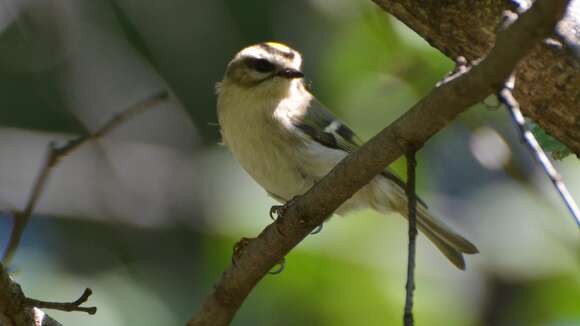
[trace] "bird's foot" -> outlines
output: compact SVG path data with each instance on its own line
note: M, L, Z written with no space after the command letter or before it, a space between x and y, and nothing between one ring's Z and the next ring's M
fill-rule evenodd
M300 196L295 196L292 198L284 204L282 205L274 205L270 208L269 215L270 216L272 220L276 220L279 218L283 217L286 212L296 201L299 197Z
M291 206L296 202L299 197L300 196L294 196L294 197L284 204L282 205L275 205L270 208L269 215L270 216L272 220L278 221L278 219L282 218L286 212L289 208ZM321 232L323 228L323 224L320 224L309 234L313 235L317 234ZM284 235L283 234L279 229L277 226L277 230L280 234Z
M233 247L232 262L235 266L243 251L247 245L255 238L250 238L242 237Z
M256 238L249 238L243 237L234 245L233 250L232 261L233 265L237 265L237 261L239 260L244 249L248 246L251 241ZM279 274L284 270L286 261L284 257L273 267L278 267L273 270L268 272L268 274L273 275Z

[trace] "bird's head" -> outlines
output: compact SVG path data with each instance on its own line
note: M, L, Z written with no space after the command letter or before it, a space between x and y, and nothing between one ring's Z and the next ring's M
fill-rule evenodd
M271 42L266 42L247 47L240 51L229 63L222 84L226 83L231 84L248 89L260 89L266 91L282 90L288 87L293 80L299 79L304 76L301 70L302 58L298 52L283 44Z

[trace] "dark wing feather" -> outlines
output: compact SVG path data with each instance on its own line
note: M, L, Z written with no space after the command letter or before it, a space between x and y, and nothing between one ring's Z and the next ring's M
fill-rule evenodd
M357 150L360 146L361 142L357 135L347 126L336 118L319 102L315 99L311 99L310 106L316 106L306 111L305 116L300 119L296 119L293 124L312 139L327 147L351 153ZM406 189L406 183L396 175L387 167L381 174L385 177L393 182L403 189ZM423 200L417 197L418 201L426 208L428 207Z
M360 141L353 131L337 119L323 106L314 98L310 103L311 108L305 112L305 116L298 119L293 122L296 127L300 129L314 140L327 147L335 149L339 149L349 153L354 151L359 147Z

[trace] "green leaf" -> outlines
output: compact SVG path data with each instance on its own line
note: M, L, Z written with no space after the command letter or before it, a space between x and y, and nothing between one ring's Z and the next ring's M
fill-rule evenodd
M546 133L546 131L540 127L536 125L533 126L532 132L544 150L551 153L552 158L556 160L561 160L571 154L571 150L553 137Z

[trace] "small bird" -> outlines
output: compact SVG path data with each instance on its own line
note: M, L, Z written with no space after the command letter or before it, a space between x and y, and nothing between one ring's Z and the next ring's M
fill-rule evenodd
M285 203L306 192L344 158L358 148L361 142L351 129L332 115L308 90L303 79L301 54L282 43L266 42L244 48L229 62L222 81L216 84L218 118L223 140L244 169L277 201ZM407 211L407 199L404 189L405 183L387 169L340 206L336 213L341 215L355 209L370 208L383 213L395 211L406 217ZM462 270L466 269L463 254L474 254L479 252L474 245L428 212L426 205L418 205L417 226L453 264Z

